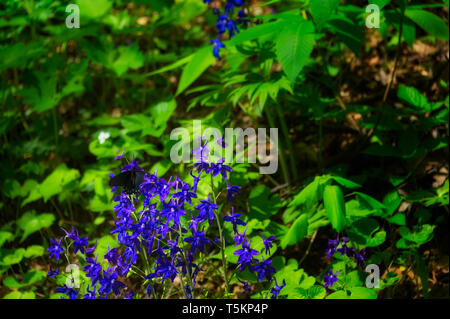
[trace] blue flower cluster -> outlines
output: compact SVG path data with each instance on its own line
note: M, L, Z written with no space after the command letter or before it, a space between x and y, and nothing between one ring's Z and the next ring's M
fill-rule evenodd
M367 259L365 255L366 249L364 248L358 252L352 247L348 246L349 241L348 237L343 237L341 242L339 235L336 239L328 240L328 246L326 250L326 258L332 259L333 255L338 251L342 256L345 255L351 258L355 258L358 266L363 267L365 262ZM338 279L339 272L333 273L332 269L328 269L330 270L324 275L324 285L327 290L328 291Z
M239 218L242 214L235 214L232 208L232 216L224 216L223 220L232 224L234 235L233 239L235 243L234 247L241 246L241 248L233 252L238 256L237 264L241 272L247 269L251 272L255 272L257 275L258 281L263 281L266 279L270 282L272 282L273 276L276 272L276 269L271 265L272 261L270 260L264 260L263 256L260 262L255 256L259 255L258 251L251 248L251 242L245 239L246 228L241 235L237 229L237 225L246 226L246 223ZM262 234L263 243L266 254L270 254L270 250L273 246L272 242L276 239L274 235L269 237L266 239ZM281 290L285 285L285 283L279 287L275 280L275 288L272 289L272 298L276 298ZM246 282L241 281L244 285L244 292L251 294L250 285Z
M218 33L216 39L209 40L213 46L213 53L216 58L220 61L220 49L225 48L225 44L221 40L222 36L228 32L230 38L239 33L238 24L247 25L247 16L244 9L240 9L236 15L234 14L235 8L242 8L245 2L244 0L227 0L222 13L214 4L213 12L217 17L217 22L216 26ZM209 5L214 1L211 0L203 0L203 2Z
M147 283L146 293L156 298L158 292L157 285L162 284L167 280L173 282L178 275L185 298L193 298L196 280L201 267L195 263L194 256L197 252L203 253L206 247L214 245L215 241L207 237L205 226L212 226L217 223L220 231L219 209L214 192L203 199L198 198L197 189L199 181L208 175L212 177L220 176L226 185L228 202L233 204L236 195L240 193L240 187L229 184L229 177L233 169L225 164L223 158L215 162L208 161L207 141L193 151L196 161L190 173L193 178L192 186L178 177L166 180L154 174L144 173L142 182L138 185L138 192L123 189L119 195L114 198L116 218L112 234L117 234L119 247L109 249L103 257L107 262L107 267L103 267L97 256L93 256L96 250L96 244L92 247L88 247L88 238L79 236L78 231L72 228L71 232L64 230L65 236L58 240L52 239L48 250L50 257L55 259L59 265L60 257L63 252L69 262L69 247L84 255L86 263L83 269L86 277L90 279L84 299L107 298L112 295L132 298L134 293L122 280L131 274L136 274ZM242 246L233 253L238 256L238 268L241 272L246 269L256 273L259 281L267 280L271 283L276 270L271 265L271 260L259 260L255 257L260 253L250 247L250 241L245 239L245 231L241 234L238 230L238 225L247 226L240 218L241 214L235 213L232 206L232 215L223 217L223 222L231 223L235 236L235 246ZM121 172L144 172L133 157L131 163L123 167ZM78 292L71 287L65 286L55 290L65 294L70 298L78 298ZM270 253L275 237L263 238L266 253ZM275 286L272 290L272 297L276 298L285 283L279 287L275 281ZM53 277L59 274L59 269L50 268L49 276ZM247 282L243 282L245 293L250 293L250 287ZM216 141L221 146L226 147L223 138ZM116 193L118 187L114 186L111 191ZM67 249L62 248L63 238ZM115 159L122 160L123 153ZM225 238L223 232L219 238Z

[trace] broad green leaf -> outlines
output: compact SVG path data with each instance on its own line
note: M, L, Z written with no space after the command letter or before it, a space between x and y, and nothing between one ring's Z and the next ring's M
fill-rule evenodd
M17 42L12 45L8 45L0 46L0 73L9 68L23 68L27 67L28 63L34 60L36 60L47 52L42 42L32 42L26 45L22 42Z
M25 248L19 248L17 249L0 251L0 265L3 266L9 266L11 265L20 263L22 260L25 252Z
M118 49L119 56L109 67L119 76L123 75L129 69L137 69L143 66L145 59L143 54L139 50L138 44L136 42L130 46L120 46Z
M80 176L79 170L74 169L70 169L63 163L58 166L41 184L39 190L43 197L45 201L46 201L53 196L58 194L62 192L65 186L73 181L77 180Z
M406 217L404 213L398 213L386 219L390 223L396 224L398 225L405 226L406 224Z
M377 299L377 295L375 290L364 287L354 287L350 289L351 293L350 299Z
M288 294L288 298L291 299L322 299L326 296L326 292L325 288L321 286L316 285L309 288L310 289L305 289L298 287L292 288L294 289L289 290Z
M371 247L375 247L381 245L385 241L386 237L386 231L379 231L379 223L375 219L371 218L365 218L356 221L352 224L348 234L351 240L356 243L363 246Z
M361 186L361 185L350 180L339 176L329 176L339 184L344 187L350 189L356 188L360 188Z
M420 226L416 227L415 231L411 232L409 228L405 227L400 227L399 232L403 239L421 245L429 241L433 238L433 233L436 226L434 225L425 224Z
M14 235L10 232L6 231L0 231L0 248L2 247L5 242L10 241L13 239L14 239Z
M314 28L311 22L305 22L299 21L299 23L286 25L282 32L280 32L276 39L276 50L277 58L281 65L290 82L294 83L298 75L306 64L307 61L314 47L315 39L314 33Z
M98 261L106 265L108 262L105 260L103 260L104 256L108 251L108 249L112 249L120 246L116 238L110 235L106 235L98 239L96 248L94 254L99 256Z
M36 297L35 293L32 291L27 291L23 292L19 291L13 291L2 297L5 299L35 299Z
M399 195L397 190L395 189L386 195L383 199L383 204L386 208L386 216L390 216L394 213L396 212L402 201L402 199Z
M156 137L161 137L167 126L167 123L170 118L175 110L177 106L176 99L171 98L164 101L162 101L151 107L148 111L151 114L150 121L146 123L142 128L142 136L149 135Z
M328 215L328 217L334 229L339 232L343 230L346 224L346 216L345 203L343 194L341 190L338 186L326 185L324 192L323 197L325 209Z
M29 271L23 275L23 282L25 283L19 283L16 278L15 278L11 276L8 277L3 280L3 285L4 285L9 288L15 289L19 289L28 286L32 285L40 281L41 281L47 277L47 273L45 271L37 270L33 270Z
M409 8L405 10L405 15L412 20L423 29L430 34L441 40L445 41L449 41L449 32L448 25L439 17L430 12L424 10L414 9Z
M249 196L250 213L248 214L249 220L255 218L259 220L265 220L269 218L276 213L281 207L281 202L279 196L276 194L271 195L270 190L267 186L263 185L258 185L253 188Z
M398 98L399 98L412 106L416 107L423 110L423 111L430 112L431 110L431 106L426 97L419 92L416 88L402 85L400 85L398 90L397 93Z
M39 245L33 245L28 247L27 248L24 254L25 259L26 258L30 258L43 256L44 252L44 247Z
M337 7L339 4L339 0L311 0L310 3L311 9L311 13L313 17L318 29L321 29L329 19L331 16L333 12Z
M188 63L183 70L177 90L176 94L177 96L183 92L187 88L210 66L212 65L215 60L215 58L212 53L212 47L208 46L201 49L197 51L197 52Z
M18 227L23 231L22 236L20 242L22 242L31 234L44 228L47 228L51 226L55 220L55 216L53 214L47 213L42 214L38 214L34 211L27 212L18 219L17 222Z
M262 39L268 39L268 37L280 32L284 27L286 22L282 20L278 21L268 22L252 27L242 31L231 39L231 40L224 43L228 46L233 46L241 44L245 42L257 39L261 40Z
M341 290L334 292L327 296L326 299L350 299L350 298L345 291Z
M7 179L3 181L2 190L5 195L13 199L16 197L21 196L21 189L20 184L17 180L13 179Z
M180 59L173 63L160 69L154 71L144 75L147 77L148 77L159 74L164 73L171 70L178 68L192 60L192 59L195 54L192 54L184 58Z
M110 0L94 0L96 1L88 0L77 0L77 3L79 7L81 17L85 17L91 19L96 19L101 17L107 13L111 7L112 5L112 1ZM82 20L81 23L83 23Z
M301 240L307 235L308 227L308 214L304 214L297 218L297 219L290 228L289 230L283 238L280 244L283 249L290 245L294 245L295 244Z
M305 206L307 210L310 208L320 200L322 199L324 186L329 183L330 177L326 176L316 176L314 180L298 193L288 205L290 207Z
M328 22L334 28L330 29L336 34L337 38L341 40L349 49L355 53L355 55L359 55L360 50L363 42L364 33L362 32L363 28L356 23L358 22L343 16L338 16L334 15Z
M371 208L376 211L377 211L378 214L383 213L386 208L384 205L377 200L370 196L366 194L358 192L355 192L356 195L358 199L361 203L366 205L366 206Z

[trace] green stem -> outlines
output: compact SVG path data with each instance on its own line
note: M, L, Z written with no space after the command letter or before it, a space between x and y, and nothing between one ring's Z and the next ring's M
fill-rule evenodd
M275 102L275 109L278 115L281 124L281 128L284 136L284 139L289 151L290 162L292 174L293 174L293 178L294 180L297 178L298 174L293 147L289 136L288 126L287 125L284 114L279 104Z
M278 150L278 153L280 158L280 162L285 183L290 184L290 179L285 157L284 153L282 150ZM270 127L275 128L275 122L272 114L270 111L268 106L267 105L264 109L264 110L266 114Z
M319 167L319 171L322 175L324 166L323 163L323 118L321 117L319 124L319 157L318 161Z
M183 240L182 239L183 248L182 252L182 256L186 264L186 273L189 281L191 285L191 289L192 299L195 299L194 292L194 285L193 280L191 276L191 270L189 266L188 260L186 256L186 250L185 245ZM179 225L179 232L181 238L181 225ZM186 291L185 290L183 286L183 291L187 299ZM183 281L181 280L180 280L181 282Z
M216 219L216 220L218 226L220 242L221 242L221 255L223 270L225 285L225 289L226 295L228 295L230 290L229 287L227 272L227 263L225 255L225 240L219 218L219 216L218 212L214 212ZM215 193L214 188L213 178L211 174L211 186L214 204L216 204L217 205Z

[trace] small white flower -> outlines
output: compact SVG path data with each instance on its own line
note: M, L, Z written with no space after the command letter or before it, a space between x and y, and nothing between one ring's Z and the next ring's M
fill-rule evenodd
M100 133L98 137L99 143L102 144L110 137L110 133L106 132L100 132Z

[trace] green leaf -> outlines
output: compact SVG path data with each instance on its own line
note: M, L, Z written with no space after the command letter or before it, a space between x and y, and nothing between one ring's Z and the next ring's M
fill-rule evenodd
M321 286L316 285L309 288L310 289L305 289L298 287L292 288L294 289L289 290L288 294L288 298L291 299L322 299L326 296L326 292L325 288Z
M284 27L286 22L283 20L279 20L281 21L267 22L263 23L247 29L241 32L235 36L229 41L224 43L228 46L235 46L243 43L249 41L257 39L268 39L268 37L280 32Z
M358 188L362 187L361 186L361 185L350 180L342 177L336 176L332 176L330 177L342 186L349 189Z
M137 69L143 66L145 61L145 57L139 50L138 44L136 42L131 46L120 46L118 49L119 57L109 67L119 76L123 75L129 69Z
M383 204L386 208L386 216L390 216L394 213L396 212L402 201L402 199L399 195L397 190L396 189L386 195L383 199Z
M341 290L332 293L325 298L327 299L348 299L350 298L345 291Z
M328 215L328 217L334 229L339 232L343 230L346 224L346 216L345 203L343 194L341 190L338 186L326 185L324 192L323 197L325 209Z
M45 271L37 270L33 270L29 271L23 275L23 279L24 283L23 284L18 282L14 277L10 276L8 277L3 280L3 285L4 285L9 288L15 289L19 289L28 286L32 285L40 281L41 281L47 277L47 273Z
M355 192L356 195L359 201L362 203L378 212L383 212L386 208L384 205L372 197L366 194L358 192Z
M258 185L253 188L249 196L250 212L248 216L250 220L254 218L260 220L265 220L269 218L276 213L281 207L281 202L279 196L274 193L271 197L270 190L267 186L263 185Z
M154 105L147 111L151 114L150 121L146 123L143 127L142 136L149 135L156 137L161 137L167 126L167 123L170 118L175 110L177 106L176 99L171 98Z
M290 82L294 83L298 75L306 64L307 61L314 47L315 40L314 31L314 27L311 22L305 22L299 21L299 23L286 25L282 32L281 31L276 39L276 50L277 58L281 65Z
M109 11L113 3L109 0L94 0L96 1L88 0L77 0L77 3L79 7L81 17L84 17L92 19L96 19L103 16L104 15Z
M10 241L14 239L14 235L10 232L6 231L0 231L0 248L2 247L5 242Z
M40 56L44 55L47 51L44 46L42 42L32 42L26 45L22 42L18 42L12 45L0 46L0 73L9 68L19 68L21 69L26 67L30 61L37 60Z
M375 290L364 287L354 287L350 289L351 293L350 299L377 299L377 295Z
M375 247L381 245L385 241L386 237L386 231L378 231L379 227L379 223L375 219L371 218L365 218L356 221L352 224L348 234L352 241L361 245L369 247Z
M109 263L105 260L102 260L103 256L108 252L108 248L111 249L118 247L119 247L119 243L118 242L113 236L109 235L106 235L98 239L96 248L94 254L100 256L99 261L101 261L105 264Z
M12 250L10 250L0 251L0 265L5 266L9 266L11 265L20 263L22 260L26 249L20 248Z
M397 93L398 98L399 98L404 101L410 105L418 108L424 110L422 111L430 112L431 110L431 106L426 97L419 92L416 88L402 85L400 85L398 90Z
M80 174L78 170L74 169L70 169L63 163L58 166L41 184L39 190L45 201L46 201L53 196L62 192L63 191L63 187L79 178Z
M215 58L212 52L212 47L208 46L201 49L197 51L197 52L188 63L183 70L177 90L176 94L177 96L183 92L187 88L210 66L212 65L215 60Z
M312 0L310 1L311 13L312 15L315 23L316 23L318 29L321 29L329 19L331 16L333 12L337 7L339 4L339 0Z
M403 239L421 245L429 241L433 238L433 233L436 226L435 225L423 224L425 225L417 226L414 232L411 232L409 228L405 227L400 227L399 232Z
M295 244L305 237L307 235L308 225L308 218L307 214L304 214L297 218L297 219L290 228L286 235L282 238L280 245L284 250L287 246Z
M2 190L5 195L13 199L16 197L21 196L21 189L20 184L17 180L13 179L7 179L3 181Z
M41 214L37 214L34 210L26 213L20 217L17 221L18 226L23 232L20 242L22 242L31 234L44 228L50 227L55 220L55 215L48 213Z
M329 183L330 177L328 176L316 176L314 180L298 193L289 204L288 206L291 207L305 206L306 209L312 208L318 201L322 199L324 186Z
M358 55L361 48L364 34L361 27L354 21L344 16L338 16L334 15L329 21L329 24L333 26L333 30L336 34L337 38L341 40L345 45L357 55Z
M160 177L164 176L168 170L169 170L173 163L169 160L164 160L157 162L153 165L149 171L153 173L153 172L157 171L157 175Z
M32 291L28 291L22 292L18 291L14 291L9 293L2 298L7 299L35 299L36 296L34 292Z
M148 77L159 74L164 73L171 70L178 68L192 60L192 59L195 54L195 53L184 58L180 59L173 63L160 69L150 72L144 75L144 76Z
M406 217L404 213L398 213L391 217L387 218L387 221L390 223L396 224L401 226L405 226L406 224Z
M44 247L39 245L33 245L28 247L27 248L24 254L25 259L26 258L38 257L43 256L44 252Z
M412 20L423 29L430 34L441 40L445 41L449 41L449 30L444 20L430 12L423 10L407 8L405 12L405 16L406 16Z

